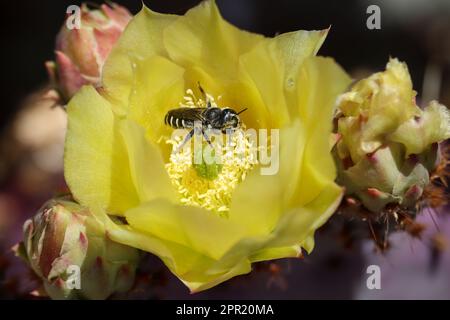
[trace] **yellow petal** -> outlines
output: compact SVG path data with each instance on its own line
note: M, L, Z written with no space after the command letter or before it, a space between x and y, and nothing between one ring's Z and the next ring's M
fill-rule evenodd
M241 239L244 233L242 228L231 222L201 208L190 206L180 206L161 199L146 203L138 207L132 209L126 212L126 217L129 224L135 229L139 231L146 232L156 237L192 248L194 250L214 259L218 259L238 241Z
M206 0L190 10L183 16L164 29L164 44L171 59L180 65L186 68L194 66L201 66L203 70L211 76L217 79L222 83L235 78L238 65L237 66L238 57L252 48L265 37L240 30L227 22L223 19L214 1ZM192 84L192 87L196 87L196 82Z
M242 88L238 81L239 57L250 50L263 40L263 36L240 30L223 19L214 1L205 1L188 11L185 16L181 17L164 30L164 44L171 59L185 69L184 77L186 88L193 89L196 95L200 95L198 83L212 96L222 98L218 102L220 106L225 106L240 110L246 107L251 107L247 100L238 98L246 97L246 87ZM249 120L248 114L243 114L243 119L247 126L253 126L254 122ZM259 118L255 116L251 120ZM265 115L264 119L269 118Z
M185 70L162 56L155 55L145 60L134 60L133 83L133 90L130 94L129 105L129 117L141 125L146 129L146 135L152 142L157 143L163 135L169 137L173 129L164 124L164 117L168 110L177 108L182 100L185 93L183 75ZM169 146L163 143L162 148Z
M252 115L257 118L266 115L264 119L267 119L267 128L279 128L285 126L289 120L289 116L284 93L284 68L283 61L278 59L277 52L272 42L267 40L249 53L245 54L240 57L240 80L248 83L250 88L254 88L255 92L260 98L257 104L246 106L250 108L250 112L255 113L260 113Z
M233 196L228 219L245 227L249 235L262 235L270 233L275 227L281 214L286 208L287 200L292 196L300 175L300 166L305 143L304 140L305 135L300 121L296 121L289 127L281 130L279 140L280 146L280 150L276 149L272 150L272 161L275 160L274 154L278 152L279 162L275 167L275 163L273 169L279 169L270 175L261 175L261 166L266 167L266 164L256 167L236 189Z
M296 243L305 243L305 241L310 241L311 234L326 222L329 218L336 210L342 198L343 192L342 188L333 183L329 183L322 191L319 196L305 206L294 209L282 216L279 223L273 233L273 240L267 244L267 247L279 247L290 246ZM306 248L313 249L308 243Z
M233 195L228 219L231 221L244 227L249 235L258 235L268 234L277 222L279 216L282 209L282 187L278 176L274 175L270 175L264 176L260 175L259 168L255 168L253 172L238 186Z
M157 146L146 138L144 129L132 121L126 120L119 121L119 130L124 142L129 160L128 164L133 182L138 194L140 202L144 202L159 198L169 199L175 201L177 196L166 171L161 153Z
M129 168L129 164L125 145L118 131L117 123L112 112L110 103L100 95L91 87L83 87L70 102L67 109L68 115L68 130L66 138L64 160L66 180L73 194L80 203L86 206L98 206L115 214L120 214L129 208L135 206L140 202L135 189Z
M285 71L284 78L284 84L287 91L295 91L299 89L295 81L298 77L298 74L301 69L303 63L308 57L315 56L325 40L330 29L325 29L323 30L316 30L308 31L302 30L281 34L270 41L275 43L280 61L283 61Z
M226 268L218 269L214 269L214 266L218 264L224 267L224 263L210 258L192 249L192 247L182 245L156 237L147 232L137 230L126 225L118 225L109 220L103 212L103 221L106 226L108 236L114 241L149 252L153 253L160 257L167 266L192 292L196 292L210 288L235 276L246 273L251 271L250 261L244 258L249 254L247 249L251 246L238 246L246 249L240 254L234 254L228 259L229 263Z
M249 261L243 260L236 264L230 269L228 271L221 274L215 275L212 277L206 277L203 275L208 273L204 273L201 278L206 279L198 282L194 281L183 281L185 285L189 287L192 293L199 292L213 287L221 283L238 275L249 273L251 270L251 265Z
M188 247L169 241L164 240L145 232L134 229L127 225L119 225L110 221L107 224L107 234L110 239L119 243L137 248L141 250L155 254L164 262L171 271L183 281L187 280L185 275L192 274L193 270L197 270L204 273L205 265L211 265L213 260L195 251Z
M317 197L324 187L336 178L336 171L334 162L330 154L330 135L332 128L332 124L333 112L337 96L344 91L349 84L351 80L342 68L334 62L332 58L314 57L305 60L299 75L297 92L298 112L301 120L305 126L305 138L306 143L304 155L302 159L302 175L298 178L299 183L296 192L297 197L295 203L299 205L307 203Z
M293 246L274 248L265 248L255 253L250 256L250 260L253 262L264 261L283 258L290 257L299 257L301 254L301 248L298 244Z
M166 51L163 45L162 32L163 29L179 17L175 15L155 13L143 5L142 10L131 20L124 32L108 57L102 71L102 83L106 90L108 97L115 102L115 106L118 110L116 111L126 112L130 93L133 82L133 73L132 62L136 60L145 60L154 55L167 56Z
M321 31L300 31L283 34L272 39L265 39L249 52L242 55L239 59L239 80L248 97L254 97L247 106L257 119L262 118L267 120L264 128L282 128L290 121L290 111L297 108L296 101L288 101L285 97L305 89L297 83L298 74L305 59L316 54L324 40L328 30ZM260 123L256 128L264 127ZM293 113L294 116L299 113Z

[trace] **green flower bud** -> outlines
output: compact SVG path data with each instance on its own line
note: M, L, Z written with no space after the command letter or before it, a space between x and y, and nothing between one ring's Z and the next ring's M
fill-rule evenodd
M406 65L392 58L387 65L386 71L377 73L356 83L349 92L345 93L338 99L337 132L340 138L334 150L338 171L337 182L346 188L346 193L360 199L366 208L373 212L380 212L389 204L394 204L411 209L415 207L430 179L430 173L435 167L438 160L438 142L450 138L450 114L447 108L434 100L423 111L415 103L415 93Z

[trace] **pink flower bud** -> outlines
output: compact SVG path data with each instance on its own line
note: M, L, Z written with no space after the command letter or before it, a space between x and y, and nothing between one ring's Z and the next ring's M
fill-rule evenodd
M128 10L121 6L113 3L108 5L104 4L98 9L90 9L83 3L81 10L80 28L69 29L65 22L56 38L55 55L55 61L50 61L46 63L47 70L55 88L59 93L63 102L67 102L83 85L87 84L98 85L100 80L103 65L111 50L132 17Z
M81 206L74 202L62 199L51 199L42 207L34 217L26 221L23 229L24 235L23 242L17 247L17 254L27 262L41 280L48 295L54 299L104 299L116 293L122 293L128 291L134 283L135 272L139 259L139 253L137 249L112 242L107 236L104 227L87 208ZM80 270L78 281L80 287L74 288L68 284L73 268Z

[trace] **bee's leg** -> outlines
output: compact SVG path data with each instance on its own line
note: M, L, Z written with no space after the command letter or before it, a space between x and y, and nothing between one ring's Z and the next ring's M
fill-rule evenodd
M233 133L234 132L230 129L228 128L223 130L222 129L222 134L224 134L226 136L227 146L231 146L231 136Z
M186 136L182 144L176 149L175 153L177 153L181 151L181 150L185 145L193 136L195 132L195 129L192 129Z
M198 80L198 85L199 89L202 94L205 101L207 105L207 108L210 108L211 106L211 102L210 102L208 97L206 93L202 87L199 81Z
M204 137L208 144L212 147L213 147L213 146L209 138L204 130L202 130L203 137Z

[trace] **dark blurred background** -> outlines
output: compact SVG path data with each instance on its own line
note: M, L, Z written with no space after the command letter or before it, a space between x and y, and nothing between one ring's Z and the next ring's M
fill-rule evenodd
M0 298L29 298L26 284L20 283L26 269L9 256L9 248L20 239L22 222L39 208L45 200L64 188L62 173L62 149L64 137L64 114L62 110L52 110L46 105L34 113L26 111L34 100L30 95L42 89L48 80L43 62L53 59L54 39L64 20L66 9L69 5L82 3L74 0L17 0L2 2L0 20L1 41L0 132ZM224 18L240 28L270 36L300 29L323 29L331 26L331 30L319 54L334 57L355 79L383 69L390 56L407 62L420 102L423 94L426 103L429 99L439 99L442 104L450 105L450 0L357 0L335 1L263 0L216 0ZM330 232L319 232L318 244L321 248L304 260L286 260L277 264L267 263L259 266L260 272L235 279L199 295L189 296L183 285L167 272L157 259L149 258L150 270L156 270L156 284L147 297L166 298L371 298L388 297L450 298L450 277L444 272L450 265L448 251L440 270L430 279L429 266L429 248L425 240L414 245L411 239L398 239L397 252L407 252L406 257L395 253L390 254L401 269L391 270L392 261L373 253L370 241L347 250L337 244ZM370 263L384 264L391 282L383 284L387 289L380 293L369 292L365 287L365 267ZM144 0L147 6L158 12L182 14L201 1L191 0ZM381 30L369 30L366 26L367 6L377 4L381 10ZM116 0L135 14L142 6L141 0ZM450 234L448 217L443 224Z

